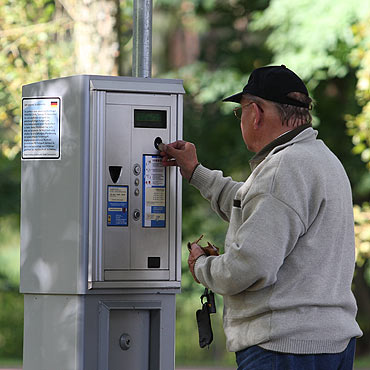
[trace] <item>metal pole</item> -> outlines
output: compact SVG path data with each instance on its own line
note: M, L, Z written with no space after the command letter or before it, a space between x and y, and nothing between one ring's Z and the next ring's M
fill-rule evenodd
M151 77L152 59L152 0L134 0L133 21L133 46L132 75L135 77Z

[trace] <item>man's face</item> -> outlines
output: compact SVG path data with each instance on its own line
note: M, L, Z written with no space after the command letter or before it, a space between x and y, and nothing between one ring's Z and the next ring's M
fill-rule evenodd
M254 144L255 140L255 131L253 128L253 123L255 116L253 105L255 105L246 98L244 96L240 102L242 107L241 124L241 131L244 142L247 147L249 151L255 152L255 148Z

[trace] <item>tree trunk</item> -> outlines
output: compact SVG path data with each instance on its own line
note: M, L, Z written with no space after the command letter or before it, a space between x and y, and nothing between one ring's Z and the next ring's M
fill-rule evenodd
M119 10L119 1L115 0L60 0L60 2L65 8L74 21L74 35L76 59L76 73L97 74L109 75L118 73L119 49L119 44L118 29L116 26L116 17L120 15Z

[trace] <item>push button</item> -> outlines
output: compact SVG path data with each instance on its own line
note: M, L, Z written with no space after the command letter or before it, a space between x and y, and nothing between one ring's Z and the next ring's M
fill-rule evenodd
M140 219L140 215L141 215L140 211L136 209L135 211L134 209L133 216L134 220L137 221Z
M132 342L131 338L129 334L127 334L125 333L121 335L119 342L120 346L122 350L126 350L130 349Z
M136 176L138 176L141 172L141 168L139 164L135 164L133 168L133 171Z

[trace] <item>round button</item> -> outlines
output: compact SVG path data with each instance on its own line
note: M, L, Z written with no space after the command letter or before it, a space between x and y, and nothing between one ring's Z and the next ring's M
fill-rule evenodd
M140 219L140 215L141 215L139 210L135 209L137 210L134 210L133 215L134 220L136 221Z
M136 176L140 174L141 172L141 168L139 164L135 164L133 168L133 171Z
M139 179L140 178L135 178L135 181L134 182L136 186L138 186L140 182Z
M135 189L134 193L136 197L137 196L141 193L140 192L139 189Z
M128 350L131 346L131 342L132 344L131 338L129 334L123 333L125 334L122 334L119 340L119 343L122 350Z

